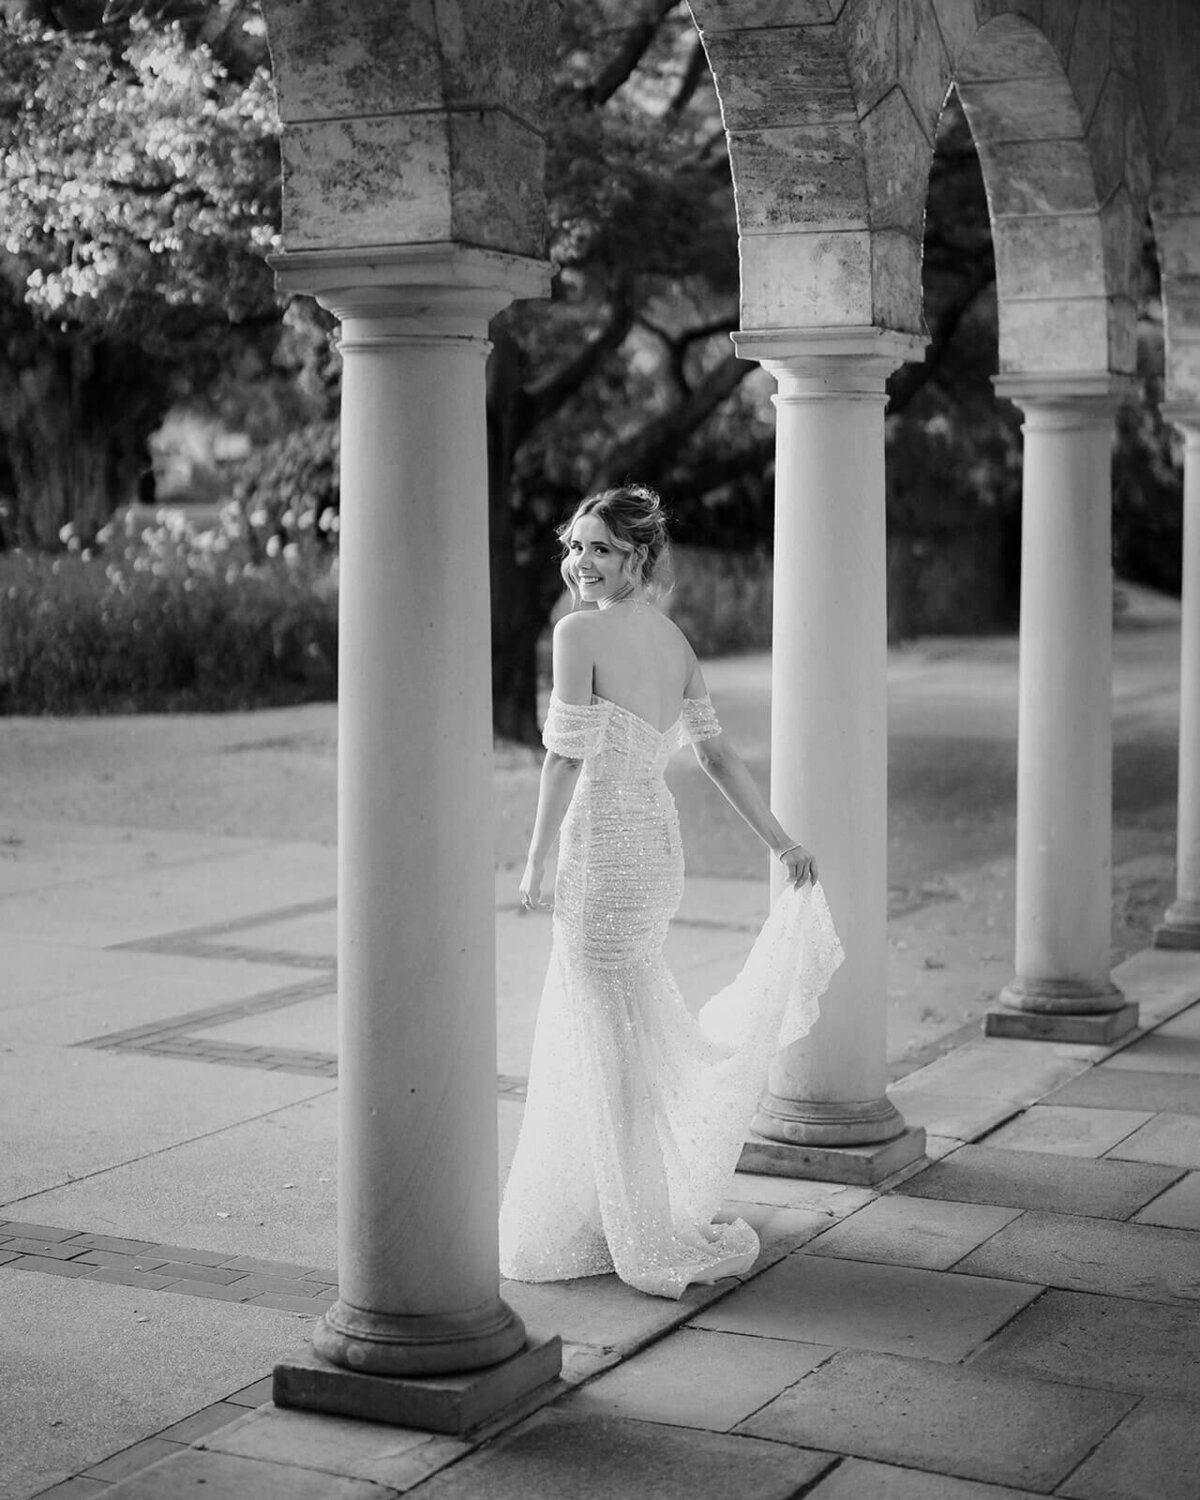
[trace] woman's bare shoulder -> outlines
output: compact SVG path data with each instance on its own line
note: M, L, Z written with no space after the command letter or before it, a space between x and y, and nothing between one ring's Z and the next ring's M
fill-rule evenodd
M662 623L664 639L683 654L689 663L695 662L695 654L690 642L681 628L667 615L657 608L654 613Z

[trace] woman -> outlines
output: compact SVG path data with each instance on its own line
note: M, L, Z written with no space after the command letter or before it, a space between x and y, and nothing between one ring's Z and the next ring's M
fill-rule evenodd
M553 691L543 737L547 750L520 900L525 911L541 909L545 861L561 830L554 908L554 944L535 1035L525 1118L500 1214L501 1271L513 1280L555 1280L610 1272L647 1293L679 1298L686 1285L746 1271L758 1255L758 1237L744 1221L714 1223L774 1049L806 1033L841 954L810 854L776 819L717 722L696 657L681 631L650 603L666 566L666 520L654 492L632 485L588 497L561 531L563 576L578 606L557 623L553 644ZM686 742L735 809L784 864L788 882L737 980L692 1018L662 957L663 942L684 888L678 817L663 775L671 754Z

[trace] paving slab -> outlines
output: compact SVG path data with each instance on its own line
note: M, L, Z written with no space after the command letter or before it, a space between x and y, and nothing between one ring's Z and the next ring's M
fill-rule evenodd
M608 1350L630 1353L692 1317L697 1310L725 1292L731 1282L722 1282L718 1288L690 1286L678 1301L644 1295L619 1280L614 1274L543 1283L501 1282L499 1295L521 1316L531 1341L538 1342L558 1334L565 1342L589 1346L593 1351Z
M1154 1117L1149 1112L1043 1105L1035 1105L987 1137L986 1146L1007 1150L1021 1150L1099 1159ZM1123 1156L1123 1152L1113 1151L1114 1155Z
M864 1187L805 1179L785 1178L764 1174L738 1172L731 1179L729 1194L730 1201L764 1204L823 1213L831 1222L856 1210L877 1196L875 1190Z
M1200 1172L1190 1173L1149 1204L1134 1217L1134 1222L1192 1230L1200 1230Z
M1107 1068L1132 1069L1163 1073L1178 1073L1200 1077L1200 1037L1183 1034L1169 1034L1165 1036L1155 1031L1114 1054L1103 1066Z
M1038 1289L1008 1281L973 1285L973 1278L898 1266L825 1259L798 1252L732 1294L696 1315L689 1326L741 1334L795 1339L805 1343L909 1354L936 1361L961 1360L1032 1300Z
M306 957L324 960L331 967L336 966L336 944L337 920L336 907L331 904L325 908L279 919L268 919L248 927L240 927L228 939L251 953L283 951ZM328 893L332 901L333 893L331 889Z
M1196 1500L1200 1470L1200 1405L1182 1402L1148 1399L1125 1418L1057 1492L1071 1500L1187 1500Z
M54 1041L63 1046L109 1031L119 1031L149 1021L235 1000L296 983L297 971L291 966L243 963L211 956L177 955L128 950L104 950L72 944L69 933L47 939L12 933L4 938L5 982L0 994L0 1035L10 1041Z
M813 1489L807 1493L806 1500L1034 1500L1034 1492L1004 1487L851 1458L845 1460Z
M1026 1378L875 1353L841 1353L739 1426L737 1432L959 1477L1045 1492L1063 1480L1134 1405L1136 1398L1114 1393L1081 1390Z
M988 1146L964 1145L962 1149L901 1185L896 1191L905 1196L982 1203L1125 1220L1164 1190L1181 1174L1174 1168L1109 1160L1089 1160L1030 1151L1006 1151Z
M1193 952L1146 948L1132 955L1113 970L1113 978L1128 1000L1138 1003L1142 1027L1155 1024L1185 1011L1200 997L1200 956Z
M42 1045L23 1047L19 1053L0 1053L0 1094L5 1100L7 1149L0 1160L0 1206L41 1193L92 1175L206 1137L246 1120L329 1091L329 1080L253 1070L216 1069L213 1065L184 1059ZM227 1198L239 1191L224 1169L217 1169ZM89 1227L69 1210L69 1217L57 1219L65 1226ZM32 1212L31 1202L21 1209L32 1218L46 1215L45 1205ZM101 1223L124 1222L112 1219L112 1205ZM159 1162L160 1170L179 1171L167 1162Z
M336 1055L338 1036L336 993L331 991L283 1008L213 1025L197 1024L192 1033L208 1040L226 1040L254 1046L284 1047Z
M78 885L88 881L156 869L263 847L267 841L259 838L241 838L156 829L102 826L4 816L4 857L0 862L0 897L60 885Z
M889 1092L893 1102L902 1114L907 1125L925 1129L928 1137L951 1140L955 1146L986 1136L1025 1107L1025 1099L995 1099L984 1096L950 1095L916 1084L900 1095L898 1083ZM924 1069L908 1077L919 1078Z
M468 1443L418 1430L305 1411L287 1410L268 1404L230 1425L223 1426L197 1444L205 1450L351 1478L368 1479L396 1489L407 1489L470 1451Z
M686 1328L648 1348L565 1399L561 1408L573 1414L628 1418L725 1432L836 1353L835 1348L779 1339L745 1336Z
M1167 1164L1200 1169L1200 1117L1165 1112L1153 1118L1109 1151L1108 1158Z
M1165 1306L1132 1299L1050 1290L1003 1329L973 1361L975 1368L996 1369L1077 1385L1149 1395L1171 1396L1200 1402L1200 1307Z
M919 1201L892 1194L878 1199L827 1231L805 1248L812 1255L895 1264L931 1270L946 1270L1018 1216L1020 1209L953 1202Z
M4 1357L0 1362L0 1498L21 1500L146 1440L257 1379L283 1354L299 1353L305 1346L304 1324L267 1309L178 1297L131 1287L39 1274L19 1275L0 1270L0 1323L4 1328Z
M638 1421L547 1412L430 1480L419 1493L430 1500L623 1500L632 1495L654 1496L656 1500L693 1500L699 1495L742 1497L746 1500L791 1500L833 1463L833 1456L742 1436L724 1435Z
M166 937L181 939L201 924L237 922L258 911L268 914L330 896L335 889L336 856L333 850L307 844L263 844L215 852L205 858L18 893L0 899L0 932L52 938L68 929L75 944L99 948Z
M190 1450L138 1473L107 1491L111 1500L164 1500L168 1497L199 1495L205 1500L304 1500L381 1500L380 1487L368 1480L343 1478L282 1463L260 1461L227 1454Z
M150 1068L168 1071L181 1095L178 1105L166 1079L160 1083L153 1107L157 1118L196 1096L215 1119L207 1134L195 1128L170 1151L140 1152L128 1147L135 1160L122 1161L113 1144L92 1175L22 1200L20 1214L52 1223L232 1255L240 1254L326 1266L336 1259L336 1091L327 1080L294 1078L252 1070L220 1069L210 1065L114 1056L111 1061L124 1065L131 1089L143 1088ZM311 1096L272 1110L268 1102L281 1093ZM238 1104L243 1118L223 1121L214 1112L222 1102L227 1110ZM129 1112L140 1119L141 1107Z
M983 1039L958 1048L892 1086L891 1093L900 1109L905 1095L931 1093L959 1099L985 1099L1013 1103L1015 1108L1034 1102L1045 1093L1086 1070L1097 1056L1104 1056L1104 1049L1068 1044L1030 1042L999 1039Z
M772 1205L727 1202L722 1205L722 1217L741 1217L757 1232L762 1249L751 1274L805 1244L829 1227L829 1215L811 1210L783 1208Z
M957 1272L1026 1280L1049 1286L1180 1305L1195 1304L1200 1298L1200 1253L1196 1236L1188 1231L1064 1215L1028 1211L957 1265Z
M1183 1038L1200 1039L1200 1002L1190 1006L1156 1028L1155 1034L1161 1038ZM1200 968L1200 958L1194 958L1193 962Z
M1123 1068L1098 1067L1064 1084L1040 1102L1047 1104L1147 1111L1151 1113L1170 1112L1200 1115L1200 1078L1179 1073Z

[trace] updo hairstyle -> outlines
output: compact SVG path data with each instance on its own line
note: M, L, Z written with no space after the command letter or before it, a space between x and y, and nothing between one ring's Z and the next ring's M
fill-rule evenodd
M660 497L649 487L638 484L628 484L591 495L582 500L557 534L563 549L561 574L576 604L580 596L571 571L568 545L572 529L577 521L590 515L601 521L610 534L614 547L625 555L624 566L633 582L644 587L651 598L660 598L669 593L672 585L667 519Z

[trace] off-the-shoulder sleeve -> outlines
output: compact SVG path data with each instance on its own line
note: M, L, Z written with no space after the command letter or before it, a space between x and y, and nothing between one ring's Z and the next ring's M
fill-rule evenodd
M595 701L586 705L568 704L552 693L542 736L546 748L568 759L582 759L600 749L612 704L603 701Z
M721 727L709 696L698 699L685 698L683 702L682 722L683 742L688 745L721 734Z

